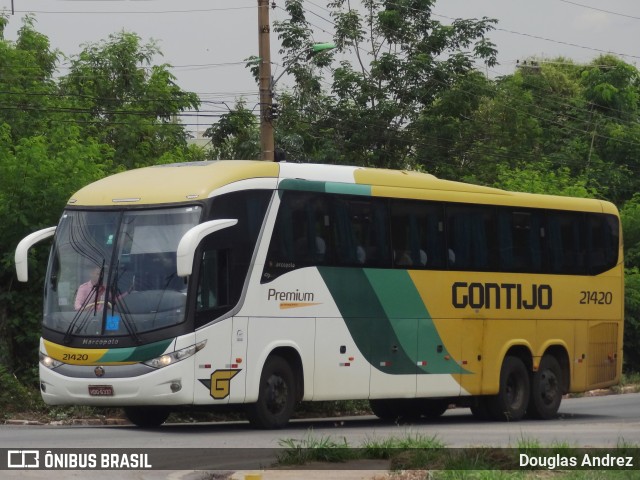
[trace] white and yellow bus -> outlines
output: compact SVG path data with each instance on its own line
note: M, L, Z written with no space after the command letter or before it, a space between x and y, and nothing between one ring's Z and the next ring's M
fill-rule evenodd
M477 417L516 421L525 415L543 419L555 417L563 394L617 384L621 373L623 325L623 272L620 222L616 208L605 201L517 193L437 179L427 174L356 167L243 161L216 161L150 167L113 175L82 188L69 201L58 225L27 236L16 249L17 278L26 282L28 251L34 243L55 234L46 278L39 367L42 399L47 403L122 407L136 425L151 426L163 423L173 408L243 405L253 426L275 428L286 425L299 401L369 399L373 412L381 418L439 416L452 403L470 408Z

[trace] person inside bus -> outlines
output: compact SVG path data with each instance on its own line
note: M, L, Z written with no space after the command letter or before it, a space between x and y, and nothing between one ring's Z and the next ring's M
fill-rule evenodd
M106 289L103 284L97 285L100 279L101 268L98 266L94 266L89 273L90 277L88 281L80 285L77 290L74 305L75 310L79 310L94 305L96 297L97 298L97 302L101 308L104 302L104 298Z

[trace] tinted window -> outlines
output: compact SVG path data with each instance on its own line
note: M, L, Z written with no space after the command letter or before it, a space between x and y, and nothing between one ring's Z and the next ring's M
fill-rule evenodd
M401 268L418 268L441 269L446 268L447 262L445 244L443 207L440 203L426 202L393 200L391 204L391 229L394 266Z
M284 190L268 254L262 282L268 281L293 269L316 265L387 268L396 268L568 274L597 274L613 267L617 263L619 222L616 216L551 210L380 198Z
M337 252L336 265L343 265L375 267L390 267L390 254L389 250L387 208L386 201L379 199L362 197L336 196L334 200L334 213L336 220L334 234Z
M495 211L494 207L473 206L449 204L446 208L447 228L447 244L448 250L447 255L450 269L457 270L497 270L497 247L495 221Z
M547 226L546 230L547 238L547 250L549 261L549 271L552 273L563 273L568 274L585 273L586 269L586 242L584 241L585 227L585 214L567 212L551 211L547 213Z
M498 216L499 262L501 271L514 272L540 272L543 268L542 243L543 235L542 222L543 216L541 211L531 209L523 210L499 209Z
M233 308L240 298L257 240L272 191L250 190L222 195L213 199L209 220L220 219L238 219L236 225L209 235L202 243L199 272L199 278L196 296L196 327L205 324Z
M594 274L601 273L612 268L616 265L618 258L619 234L619 223L617 218L612 215L603 215L589 214L587 217L587 231L586 240L587 244L589 273Z

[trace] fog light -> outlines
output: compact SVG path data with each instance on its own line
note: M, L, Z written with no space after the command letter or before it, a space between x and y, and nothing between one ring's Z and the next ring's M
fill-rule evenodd
M46 393L46 384L43 382L41 382L40 385L41 391L44 393Z
M174 381L176 382L172 382L170 386L172 392L175 393L181 390L182 387L180 382Z

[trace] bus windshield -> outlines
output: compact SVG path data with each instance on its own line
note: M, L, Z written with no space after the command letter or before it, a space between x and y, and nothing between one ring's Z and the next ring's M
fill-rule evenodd
M97 211L67 210L61 218L51 256L45 288L44 327L64 334L67 339L76 336L131 336L135 339L138 334L176 325L185 320L186 288L185 279L178 277L176 270L176 250L181 237L200 221L201 209L198 205L177 208L119 211Z

